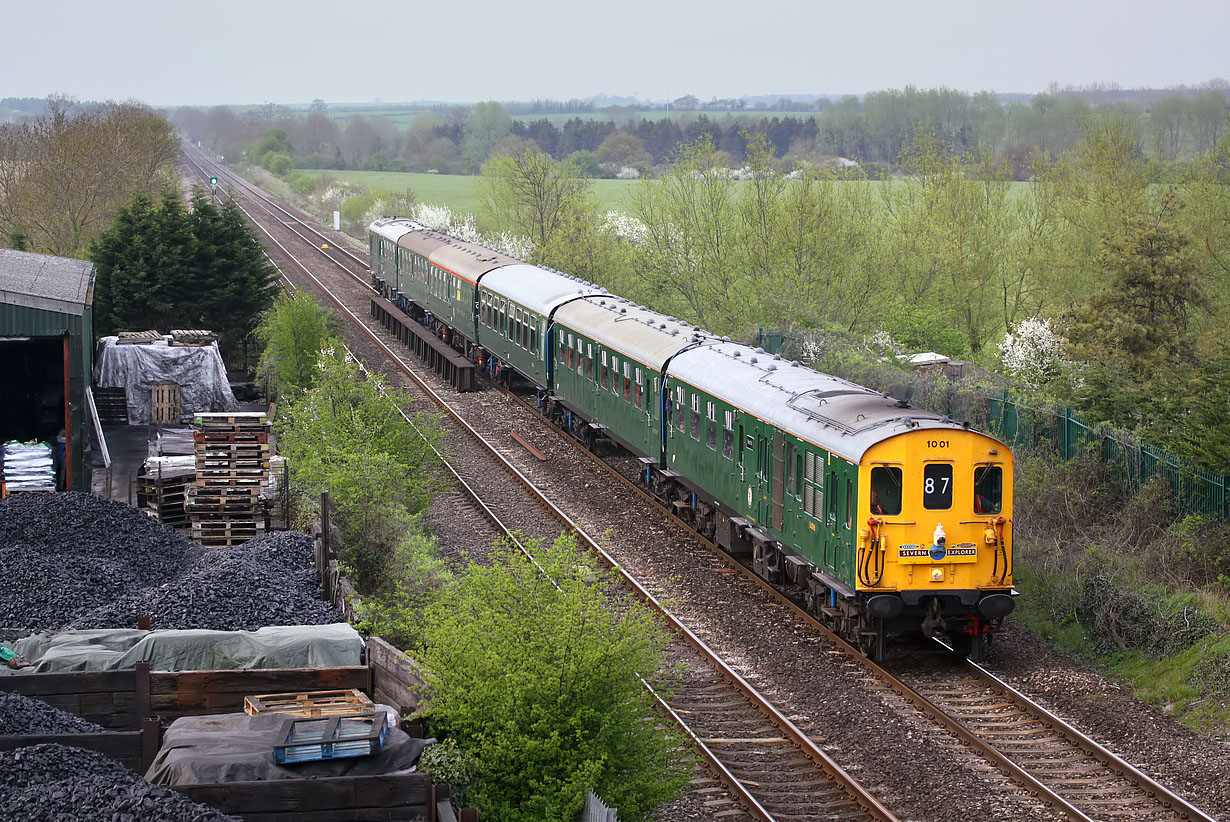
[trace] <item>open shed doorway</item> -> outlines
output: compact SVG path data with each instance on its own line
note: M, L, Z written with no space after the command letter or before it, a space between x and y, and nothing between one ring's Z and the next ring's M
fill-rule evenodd
M65 427L65 347L63 338L49 337L0 339L0 386L4 387L0 399L0 442L18 440L23 442L38 441L51 445L56 456L57 486L63 488L63 456L57 445L57 438Z

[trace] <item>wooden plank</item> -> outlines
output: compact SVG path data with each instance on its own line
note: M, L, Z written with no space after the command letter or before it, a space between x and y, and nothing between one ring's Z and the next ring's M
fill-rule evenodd
M126 691L135 691L135 670L122 670L120 671L53 673L26 673L0 677L0 690L37 697L41 694L79 694L99 692Z
M515 430L511 432L511 437L533 455L538 461L545 462L548 458L542 452L528 442L524 437Z
M369 665L372 671L372 690L375 701L395 708L402 714L410 713L418 706L419 700L415 687L421 683L416 663L403 653L378 637L371 637L368 642L367 650Z
M430 807L425 805L407 805L394 808L365 808L322 811L259 813L243 813L244 822L427 822L433 818L429 816Z
M177 785L169 786L195 800L227 812L247 816L252 813L285 813L287 809L304 808L320 811L367 808L428 807L431 796L431 776L419 773L406 774L237 782L196 785Z
M346 666L340 667L162 672L151 672L151 694L162 695L178 692L231 692L244 694L320 690L338 690L352 688L368 689L369 674L367 666Z
M356 689L370 692L370 671L365 665L347 667L202 671L190 672L154 672L151 676L152 711L166 718L181 716L243 711L245 696L261 693Z

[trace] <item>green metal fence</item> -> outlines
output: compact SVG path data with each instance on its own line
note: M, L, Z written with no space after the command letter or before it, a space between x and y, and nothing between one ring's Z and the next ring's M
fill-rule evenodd
M1099 449L1105 462L1120 468L1130 489L1135 491L1152 478L1159 477L1168 483L1185 513L1208 514L1230 517L1227 493L1228 477L1221 473L1192 466L1168 451L1103 426L1095 426L1085 423L1069 407L1053 411L1039 410L1020 405L1005 392L1002 396L988 396L988 430L1011 446L1050 446L1064 459L1071 459L1079 450L1092 444Z

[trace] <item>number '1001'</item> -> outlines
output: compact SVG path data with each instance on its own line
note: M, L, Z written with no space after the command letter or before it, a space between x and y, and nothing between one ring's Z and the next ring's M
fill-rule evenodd
M937 448L944 448L949 447L949 441L945 440L928 440L928 447Z

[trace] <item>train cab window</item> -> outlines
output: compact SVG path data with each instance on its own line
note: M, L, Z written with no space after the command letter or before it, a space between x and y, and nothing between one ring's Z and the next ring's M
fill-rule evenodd
M870 513L874 515L883 515L893 516L901 514L902 502L902 469L895 467L877 466L872 468L870 478Z
M999 514L1002 509L1002 467L993 465L981 465L974 468L974 514Z
M929 464L924 466L923 485L923 504L926 509L944 510L952 508L952 491L953 469L950 464Z

